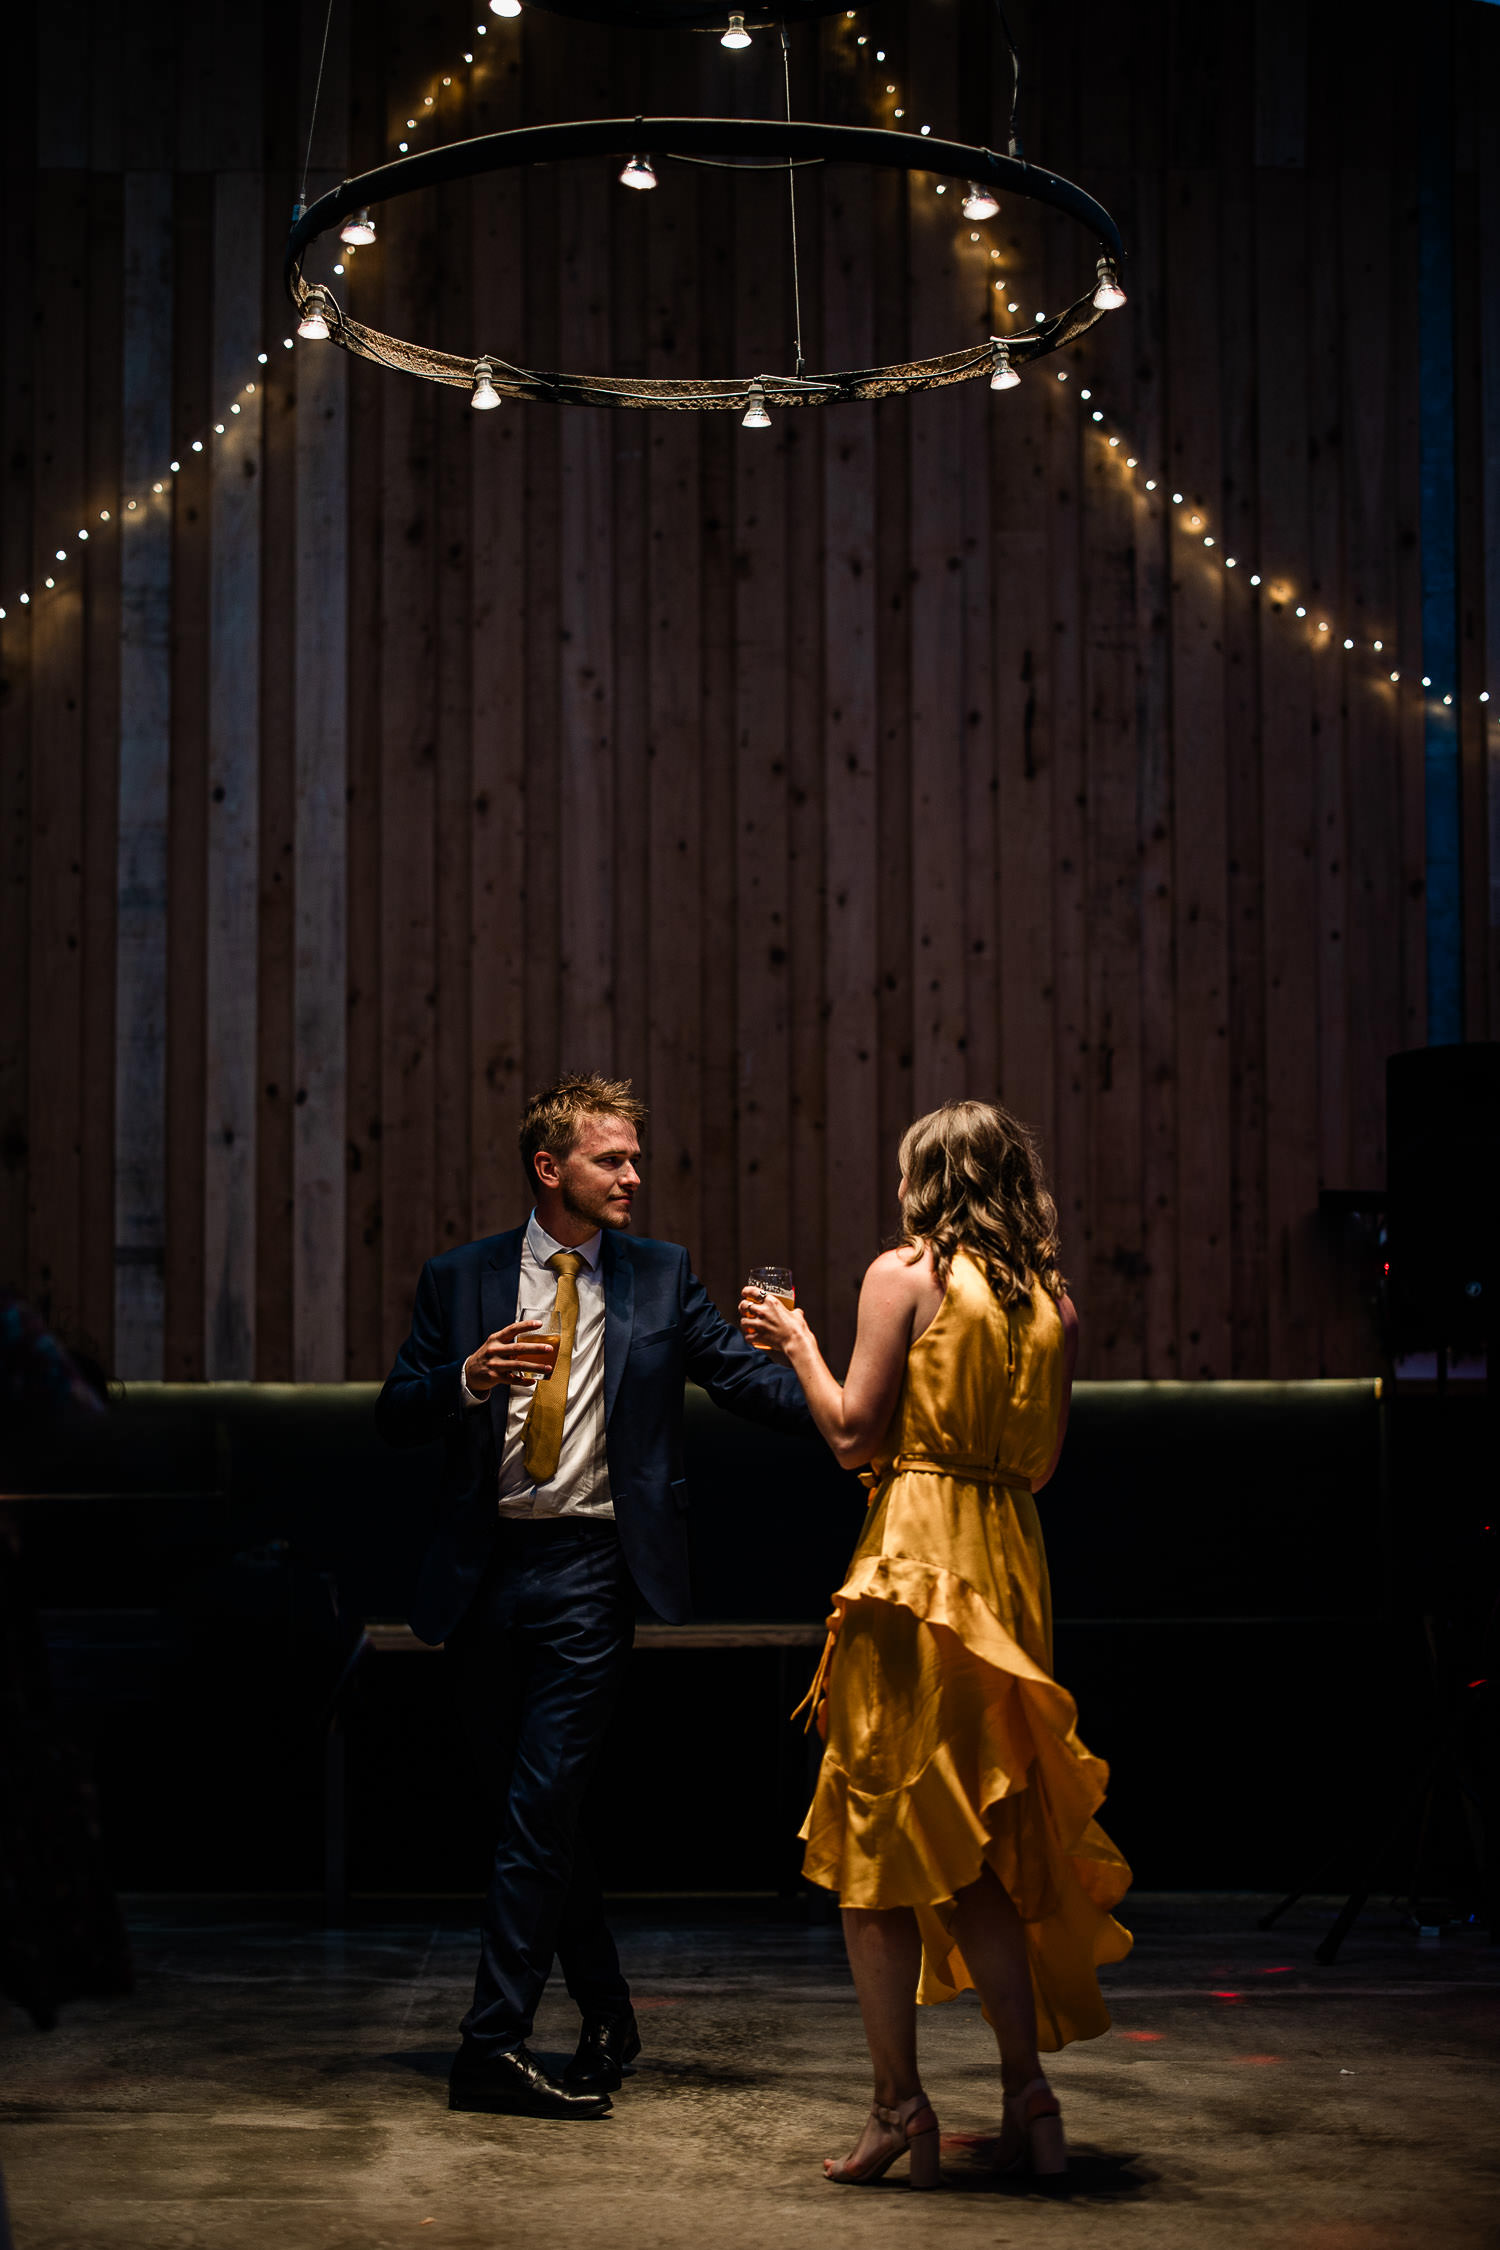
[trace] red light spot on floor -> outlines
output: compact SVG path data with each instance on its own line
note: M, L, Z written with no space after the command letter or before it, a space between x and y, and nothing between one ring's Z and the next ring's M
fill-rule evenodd
M1282 2058L1273 2054L1254 2054L1237 2058L1240 2063L1247 2066L1265 2066L1279 2064Z
M1160 2041L1166 2036L1160 2032L1137 2030L1135 2031L1121 2031L1117 2033L1117 2037L1137 2043L1147 2043Z
M1291 1965L1279 1965L1263 1969L1261 1973L1266 1974L1276 1974L1291 1973Z
M1243 2000L1244 1994L1238 1991L1221 1990L1212 1992L1210 1996L1228 2002L1238 2002Z
M1483 1685L1488 1684L1487 1676L1473 1680L1468 1683L1468 1688L1473 1689Z
M652 1998L633 1996L631 2004L635 2010L659 2008L668 2008L681 2004L676 1998Z

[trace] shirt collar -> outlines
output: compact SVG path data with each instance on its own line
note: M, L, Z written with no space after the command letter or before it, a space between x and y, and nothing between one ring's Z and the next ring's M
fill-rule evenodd
M597 1230L582 1243L566 1246L555 1240L542 1226L533 1210L526 1229L526 1243L533 1259L539 1266L545 1266L551 1257L566 1249L570 1249L583 1259L591 1272L597 1270L602 1250L602 1230Z

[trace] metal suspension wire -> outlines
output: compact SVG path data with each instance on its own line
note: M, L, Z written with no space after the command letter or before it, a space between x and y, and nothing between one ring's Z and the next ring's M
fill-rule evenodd
M789 161L787 166L794 306L795 356L795 372L797 380L801 381L805 373L803 345L794 167ZM786 121L790 125L792 118L788 35L784 20L779 26L784 75Z
M299 207L305 208L312 150L327 54L334 0L328 0L312 106L298 198Z
M1011 65L1012 84L1008 126L1008 153L1013 157L1020 157L1022 152L1016 129L1019 95L1020 71L1019 54L1006 17L1002 0L994 0L994 6L1009 53Z

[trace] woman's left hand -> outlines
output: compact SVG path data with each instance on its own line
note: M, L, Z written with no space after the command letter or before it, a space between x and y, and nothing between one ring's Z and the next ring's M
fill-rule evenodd
M748 1340L755 1345L785 1353L793 1341L811 1336L805 1315L801 1310L787 1307L777 1298L746 1289L739 1302L740 1325Z

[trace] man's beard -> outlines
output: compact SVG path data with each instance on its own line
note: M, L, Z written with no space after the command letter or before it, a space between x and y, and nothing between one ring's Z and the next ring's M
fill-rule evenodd
M565 1182L559 1182L564 1208L575 1221L591 1228L608 1228L618 1231L629 1227L631 1215L628 1204L621 1213L620 1206L609 1206L602 1210L591 1210L573 1195Z

